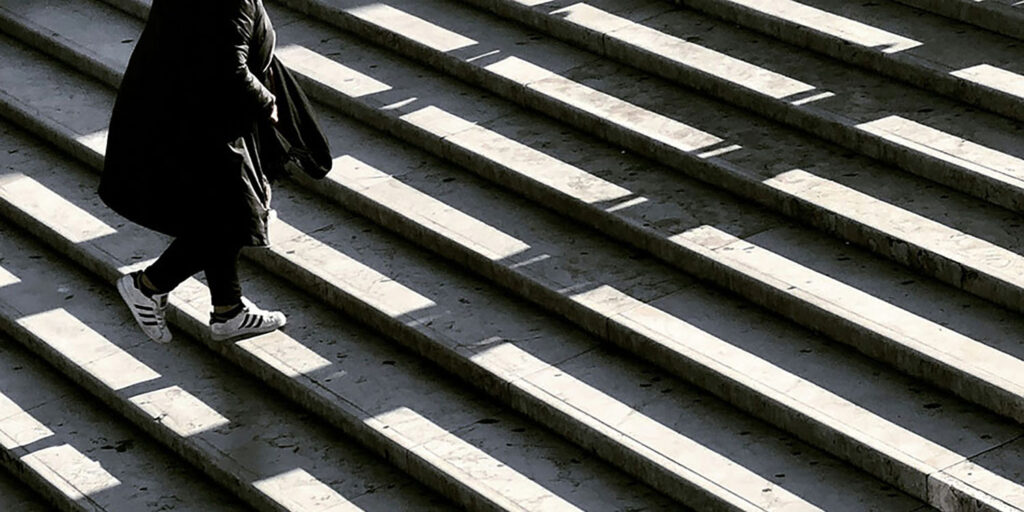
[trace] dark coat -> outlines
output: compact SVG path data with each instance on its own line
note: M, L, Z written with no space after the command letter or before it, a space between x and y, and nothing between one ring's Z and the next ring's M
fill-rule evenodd
M329 143L320 126L313 108L294 75L275 56L270 67L271 85L276 94L280 121L273 125L269 120L258 122L258 128L261 160L268 176L275 178L290 174L298 170L315 179L321 179L329 173L333 164Z
M266 245L270 187L261 168L256 141L256 123L269 117L276 98L262 82L273 55L275 35L261 0L154 0L148 21L134 51L122 81L110 123L104 171L98 193L105 203L129 220L172 236L196 236L246 245Z

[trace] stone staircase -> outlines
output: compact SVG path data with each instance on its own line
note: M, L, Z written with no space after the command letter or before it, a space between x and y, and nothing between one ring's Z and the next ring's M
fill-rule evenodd
M149 0L0 0L0 328L5 371L0 390L18 414L46 402L30 419L82 452L42 465L29 463L57 443L4 444L4 466L64 510L160 510L162 495L198 510L239 507L261 510L659 510L1024 511L1024 239L1022 229L1024 71L1010 2L903 0L961 21L890 2L668 0L387 0L282 0L269 6L278 32L278 56L297 73L316 103L336 154L335 170L321 182L295 176L275 189L274 247L246 252L246 295L290 313L287 330L235 343L213 343L204 330L209 301L202 281L192 279L172 296L170 317L178 339L168 346L149 344L137 330L108 283L157 256L168 240L124 221L104 207L95 195L115 90L149 7ZM72 417L44 413L52 408L90 412L88 439L66 433ZM0 414L0 441L22 428ZM34 381L66 391L23 393ZM85 478L75 464L102 469ZM64 405L64 399L107 406Z

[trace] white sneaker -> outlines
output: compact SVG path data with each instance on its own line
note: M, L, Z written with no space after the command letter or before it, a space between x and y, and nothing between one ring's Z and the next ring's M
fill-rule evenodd
M210 322L212 339L218 341L236 337L262 334L274 331L286 325L286 317L282 312L262 310L243 297L243 309L234 317L222 322Z
M172 339L172 334L166 323L166 311L168 303L168 294L156 294L150 297L145 294L136 286L134 274L130 274L120 278L116 283L119 294L129 308L139 326L148 337L160 343L169 343Z

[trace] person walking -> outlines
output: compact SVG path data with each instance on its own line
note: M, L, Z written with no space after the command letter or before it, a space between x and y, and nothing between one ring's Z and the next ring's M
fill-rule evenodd
M153 0L147 23L132 54L117 96L109 127L108 146L98 195L109 207L131 221L175 238L155 263L144 270L126 275L117 281L117 289L143 331L154 341L169 342L172 336L165 319L168 293L189 277L204 271L214 307L210 318L211 338L218 340L273 331L287 324L284 313L260 309L242 297L237 266L241 249L247 246L267 246L271 195L270 184L260 160L256 125L268 121L277 123L276 97L266 85L277 38L262 0Z

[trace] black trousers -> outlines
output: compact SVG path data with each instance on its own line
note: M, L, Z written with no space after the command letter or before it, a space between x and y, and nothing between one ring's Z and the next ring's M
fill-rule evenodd
M219 244L206 238L202 239L181 237L174 240L154 264L145 270L145 274L159 292L169 292L187 279L200 271L204 271L210 291L213 306L233 306L241 303L242 296L237 267L241 246L232 244Z

